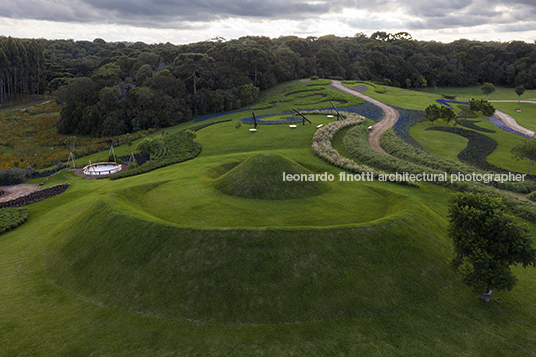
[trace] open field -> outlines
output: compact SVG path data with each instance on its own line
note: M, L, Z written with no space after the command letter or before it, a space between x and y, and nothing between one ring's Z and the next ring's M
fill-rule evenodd
M246 123L237 131L232 120L249 117L251 110L211 118L200 123L217 123L195 132L203 151L194 159L121 180L85 180L64 169L50 179L45 186L68 182L72 186L61 195L27 206L29 217L25 223L0 237L0 355L109 356L169 356L173 355L224 356L356 355L361 356L531 356L536 348L536 268L513 268L520 281L512 292L493 292L493 301L487 305L459 281L450 263L453 247L447 235L447 207L453 190L427 182L415 187L377 181L341 182L338 175L345 172L312 154L311 141L317 125L334 121L323 114L305 115L313 122L290 130L288 124L258 126L255 134ZM298 198L273 200L233 197L213 187L216 180L251 158L266 152L277 154L315 174L332 174L334 178L317 194ZM433 125L427 122L412 126L409 133L432 154L455 161L468 140L454 134L424 129ZM526 162L512 162L508 151L522 139L499 129L480 116L476 125L497 131L485 134L497 141L497 148L488 158L489 162L506 169L526 172ZM364 92L384 103L411 109L422 109L440 96L386 87L384 93ZM256 115L280 113L292 109L302 97L275 103L273 108L255 110ZM263 103L287 94L298 81L280 85L264 95ZM347 158L351 157L344 149L343 140L350 129L344 129L335 136L332 146ZM191 122L150 134L165 136L201 124ZM528 126L536 107L523 107L519 124ZM78 159L95 162L108 154L108 150ZM268 190L282 189L262 179L263 171L256 173ZM125 145L116 147L116 153L129 153ZM534 234L536 223L528 222ZM371 126L372 119L359 125ZM309 100L322 99L317 94Z

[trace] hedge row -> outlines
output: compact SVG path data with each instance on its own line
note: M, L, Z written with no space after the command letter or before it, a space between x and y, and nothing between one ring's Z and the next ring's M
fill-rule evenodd
M414 148L428 152L409 134L409 127L414 124L426 121L427 120L422 110L415 110L407 109L399 107L394 107L399 113L399 119L395 124L393 128L394 133L403 140Z
M432 169L421 163L430 163L436 161L440 163L450 162L426 152L417 151L394 135L392 131L388 131L382 135L382 148L392 154L396 152L396 155L402 157L402 153L406 152L407 161L403 159L409 165L405 166L400 162L395 163L400 171L411 173L421 173L425 172L428 174L439 173L448 171L451 173L461 172L462 173L474 172L478 174L483 172L474 169L461 166L458 172L455 165L449 168L439 165ZM512 213L522 218L536 223L536 211L533 203L520 200L505 192L493 188L491 184L487 185L477 182L465 182L435 181L434 183L438 185L447 187L459 191L465 191L485 193L496 197L500 197ZM516 187L519 192L526 192L535 191L536 185L530 181L512 183L506 182L502 184L499 182L499 188L514 191ZM384 159L383 165L388 165L390 161L394 161L392 156L383 155ZM350 130L345 138L345 147L348 151L347 141L352 139L348 136L354 129ZM411 156L411 152L421 159L417 161ZM413 171L418 164L422 164L417 171ZM391 140L391 145L385 144Z
M199 122L224 115L229 114L240 112L246 110L244 109L239 109L241 110L237 110L219 113L214 114L210 114L202 116L194 120L193 122Z
M459 101L448 99L436 99L437 102L451 108L453 107L448 103L465 104L469 105L471 103L469 102L463 101Z
M344 110L346 111L355 113L372 119L377 122L383 117L383 110L379 107L367 101L366 100L363 104L355 106L345 107Z
M193 139L188 137L185 131L182 131L175 134L165 141L165 145L167 149L166 153L158 158L158 160L152 159L146 162L141 166L111 175L110 179L114 180L137 175L152 171L156 169L190 160L198 156L201 152L201 144L197 143ZM201 128L215 124L213 123L209 123L192 128L189 130L198 130Z
M467 147L458 154L458 159L462 162L480 169L486 171L497 173L503 173L507 174L512 171L501 168L487 162L486 157L494 151L498 143L494 139L482 134L469 130L458 128L458 129L447 127L430 127L425 130L434 130L447 132L456 134L468 139ZM536 175L526 175L525 180L536 181Z
M367 128L362 126L357 126L349 130L343 140L344 147L350 155L370 166L394 173L395 172L402 173L406 172L410 174L423 174L423 167L419 165L406 160L378 152L369 145L367 139L369 132ZM426 173L435 174L442 174L440 170L428 169ZM410 148L409 151L415 151L415 148Z
M377 93L382 94L386 92L386 88L381 85L366 81L343 81L342 83L346 85L357 85L361 84L365 85L370 88L374 88L372 89Z
M24 182L28 179L33 178L37 178L46 177L51 175L55 173L64 168L69 167L68 163L57 163L53 169L40 171L34 169L30 166L23 168L16 168L0 169L0 186L7 186L19 184Z
M474 173L477 174L489 174L490 172L478 169L473 166L470 166L461 162L454 161L438 157L426 151L415 150L407 143L397 136L391 131L386 131L381 138L381 145L384 150L394 157L419 165L428 169L440 170L449 174L455 174L460 173L466 175ZM499 188L510 191L522 193L527 193L536 190L536 183L531 181L526 181L522 182L509 182L499 183Z
M0 210L0 234L4 233L17 227L25 223L28 218L28 210L25 208L4 208Z
M46 188L33 192L21 197L5 202L0 203L0 209L12 207L20 207L39 202L49 198L53 197L62 193L66 191L70 184L66 183L67 184L61 184Z
M465 119L458 122L460 125L466 128L481 132L488 133L495 133L496 131L491 129L483 128L476 125L476 123L478 123L481 121L475 121L465 120Z

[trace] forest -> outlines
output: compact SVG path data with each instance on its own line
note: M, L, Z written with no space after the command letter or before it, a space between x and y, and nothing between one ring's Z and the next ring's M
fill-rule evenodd
M420 88L434 86L465 86L488 82L498 85L531 89L536 88L536 44L521 41L501 42L485 42L462 39L449 43L415 40L406 32L396 33L377 32L369 36L359 33L351 37L328 36L300 38L292 35L273 38L248 36L230 40L218 38L186 45L107 42L100 38L90 41L0 38L0 102L25 99L34 94L54 94L62 107L57 133L90 135L95 137L119 135L144 129L165 127L186 121L197 115L234 110L248 105L257 99L260 92L282 82L302 78L358 79L406 88Z

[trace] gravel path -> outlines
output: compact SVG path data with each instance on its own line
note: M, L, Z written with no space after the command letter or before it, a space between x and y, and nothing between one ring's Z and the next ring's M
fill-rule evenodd
M513 117L503 112L496 110L494 114L498 119L501 123L523 134L527 135L531 137L534 136L535 132L519 125ZM490 102L519 102L516 100L490 100ZM536 101L521 101L521 103L529 103L536 104Z
M4 186L0 187L1 190L5 192L4 194L0 196L0 202L5 202L25 195L32 192L39 190L39 184L20 184L18 185L8 186Z
M379 107L383 110L383 116L372 128L368 137L368 142L376 151L387 154L381 147L380 142L381 134L394 126L399 118L399 114L397 110L363 94L346 87L339 81L332 81L332 88L342 92L351 94L361 98Z

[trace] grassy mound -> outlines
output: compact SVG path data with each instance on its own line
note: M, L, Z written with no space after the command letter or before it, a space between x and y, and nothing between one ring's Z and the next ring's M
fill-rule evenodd
M167 318L228 323L291 323L389 315L400 310L415 309L424 301L439 299L453 280L453 272L448 267L449 246L443 238L444 219L420 203L413 204L410 210L383 220L372 226L360 225L330 229L256 229L196 230L184 229L124 211L110 199L104 199L88 209L73 225L62 232L49 247L45 265L50 277L58 284L100 305L123 308L134 312Z
M214 187L226 194L237 197L256 199L267 199L272 200L302 198L321 194L329 190L329 185L307 169L295 162L283 156L272 153L262 153L250 158L223 175L214 182ZM315 178L311 181L292 181L284 180L284 175L307 175L307 178Z

